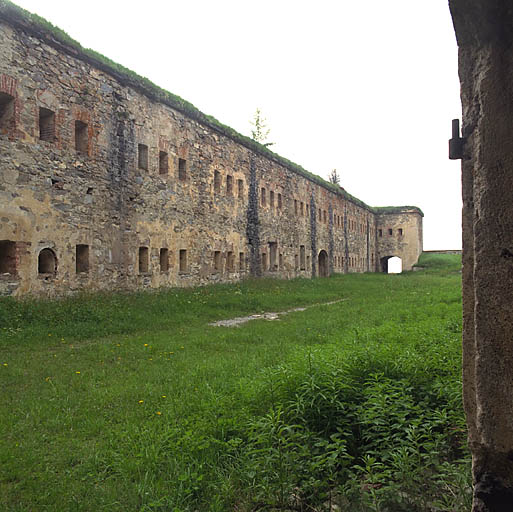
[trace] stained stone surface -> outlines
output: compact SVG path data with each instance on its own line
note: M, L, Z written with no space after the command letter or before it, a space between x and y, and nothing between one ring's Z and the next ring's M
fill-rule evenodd
M422 251L422 212L417 208L399 208L394 215L382 215L365 203L296 172L293 166L260 151L198 115L197 119L159 99L158 91L140 84L55 39L42 28L5 10L0 4L0 295L32 295L47 296L87 289L131 289L197 285L222 281L236 281L247 276L308 277L339 272L379 271L381 257L398 256L404 259L403 269L409 270ZM393 234L378 238L377 225L393 229ZM43 249L54 258L52 262L40 262ZM397 235L400 226L405 235Z
M513 3L509 0L450 0L450 6L459 48L459 70L463 111L462 135L465 139L462 167L463 213L463 365L464 403L469 431L469 440L473 458L474 498L473 512L513 511L513 203L512 199L513 181Z

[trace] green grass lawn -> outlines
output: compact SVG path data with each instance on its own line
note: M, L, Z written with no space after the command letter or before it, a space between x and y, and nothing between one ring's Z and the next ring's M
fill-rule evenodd
M0 300L0 510L16 511L175 511L326 510L331 500L352 511L461 511L469 509L469 466L461 399L461 292L460 257L430 255L423 271L397 275L367 274L338 275L328 279L252 280L237 284L143 293L79 296L51 302ZM308 304L313 307L285 315L275 321L255 320L234 328L208 326L212 321L268 311L283 311ZM321 303L345 299L329 306Z

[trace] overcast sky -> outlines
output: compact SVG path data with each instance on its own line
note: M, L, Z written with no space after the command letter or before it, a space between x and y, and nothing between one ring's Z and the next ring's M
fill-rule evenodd
M424 249L461 249L460 163L447 160L452 118L461 118L457 69L457 49L447 0L316 0L261 0L255 3L244 0L147 0L89 0L84 4L67 0L17 0L17 4L40 15L67 32L73 38L178 95L245 135L250 135L250 120L258 106L267 120L274 151L325 178L334 167L341 175L341 186L371 206L398 205L418 205L424 212Z

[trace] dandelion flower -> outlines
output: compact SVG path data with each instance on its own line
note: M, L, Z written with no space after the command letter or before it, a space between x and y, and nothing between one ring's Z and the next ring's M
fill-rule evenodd
M147 347L149 345L146 343L145 342L144 347Z
M162 398L166 398L167 396L166 395L162 395Z
M5 367L8 366L8 363L3 363L4 368Z
M140 404L144 403L144 400L139 400L138 403Z
M79 371L74 372L77 374L78 374L82 373Z
M157 411L156 414L160 416L162 413L159 411Z

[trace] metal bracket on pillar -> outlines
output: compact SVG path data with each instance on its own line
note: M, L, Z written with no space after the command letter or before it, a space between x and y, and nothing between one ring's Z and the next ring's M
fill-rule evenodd
M460 137L460 132L459 119L453 119L452 122L452 137L449 141L449 159L454 160L462 159L463 155L463 147L466 139Z

